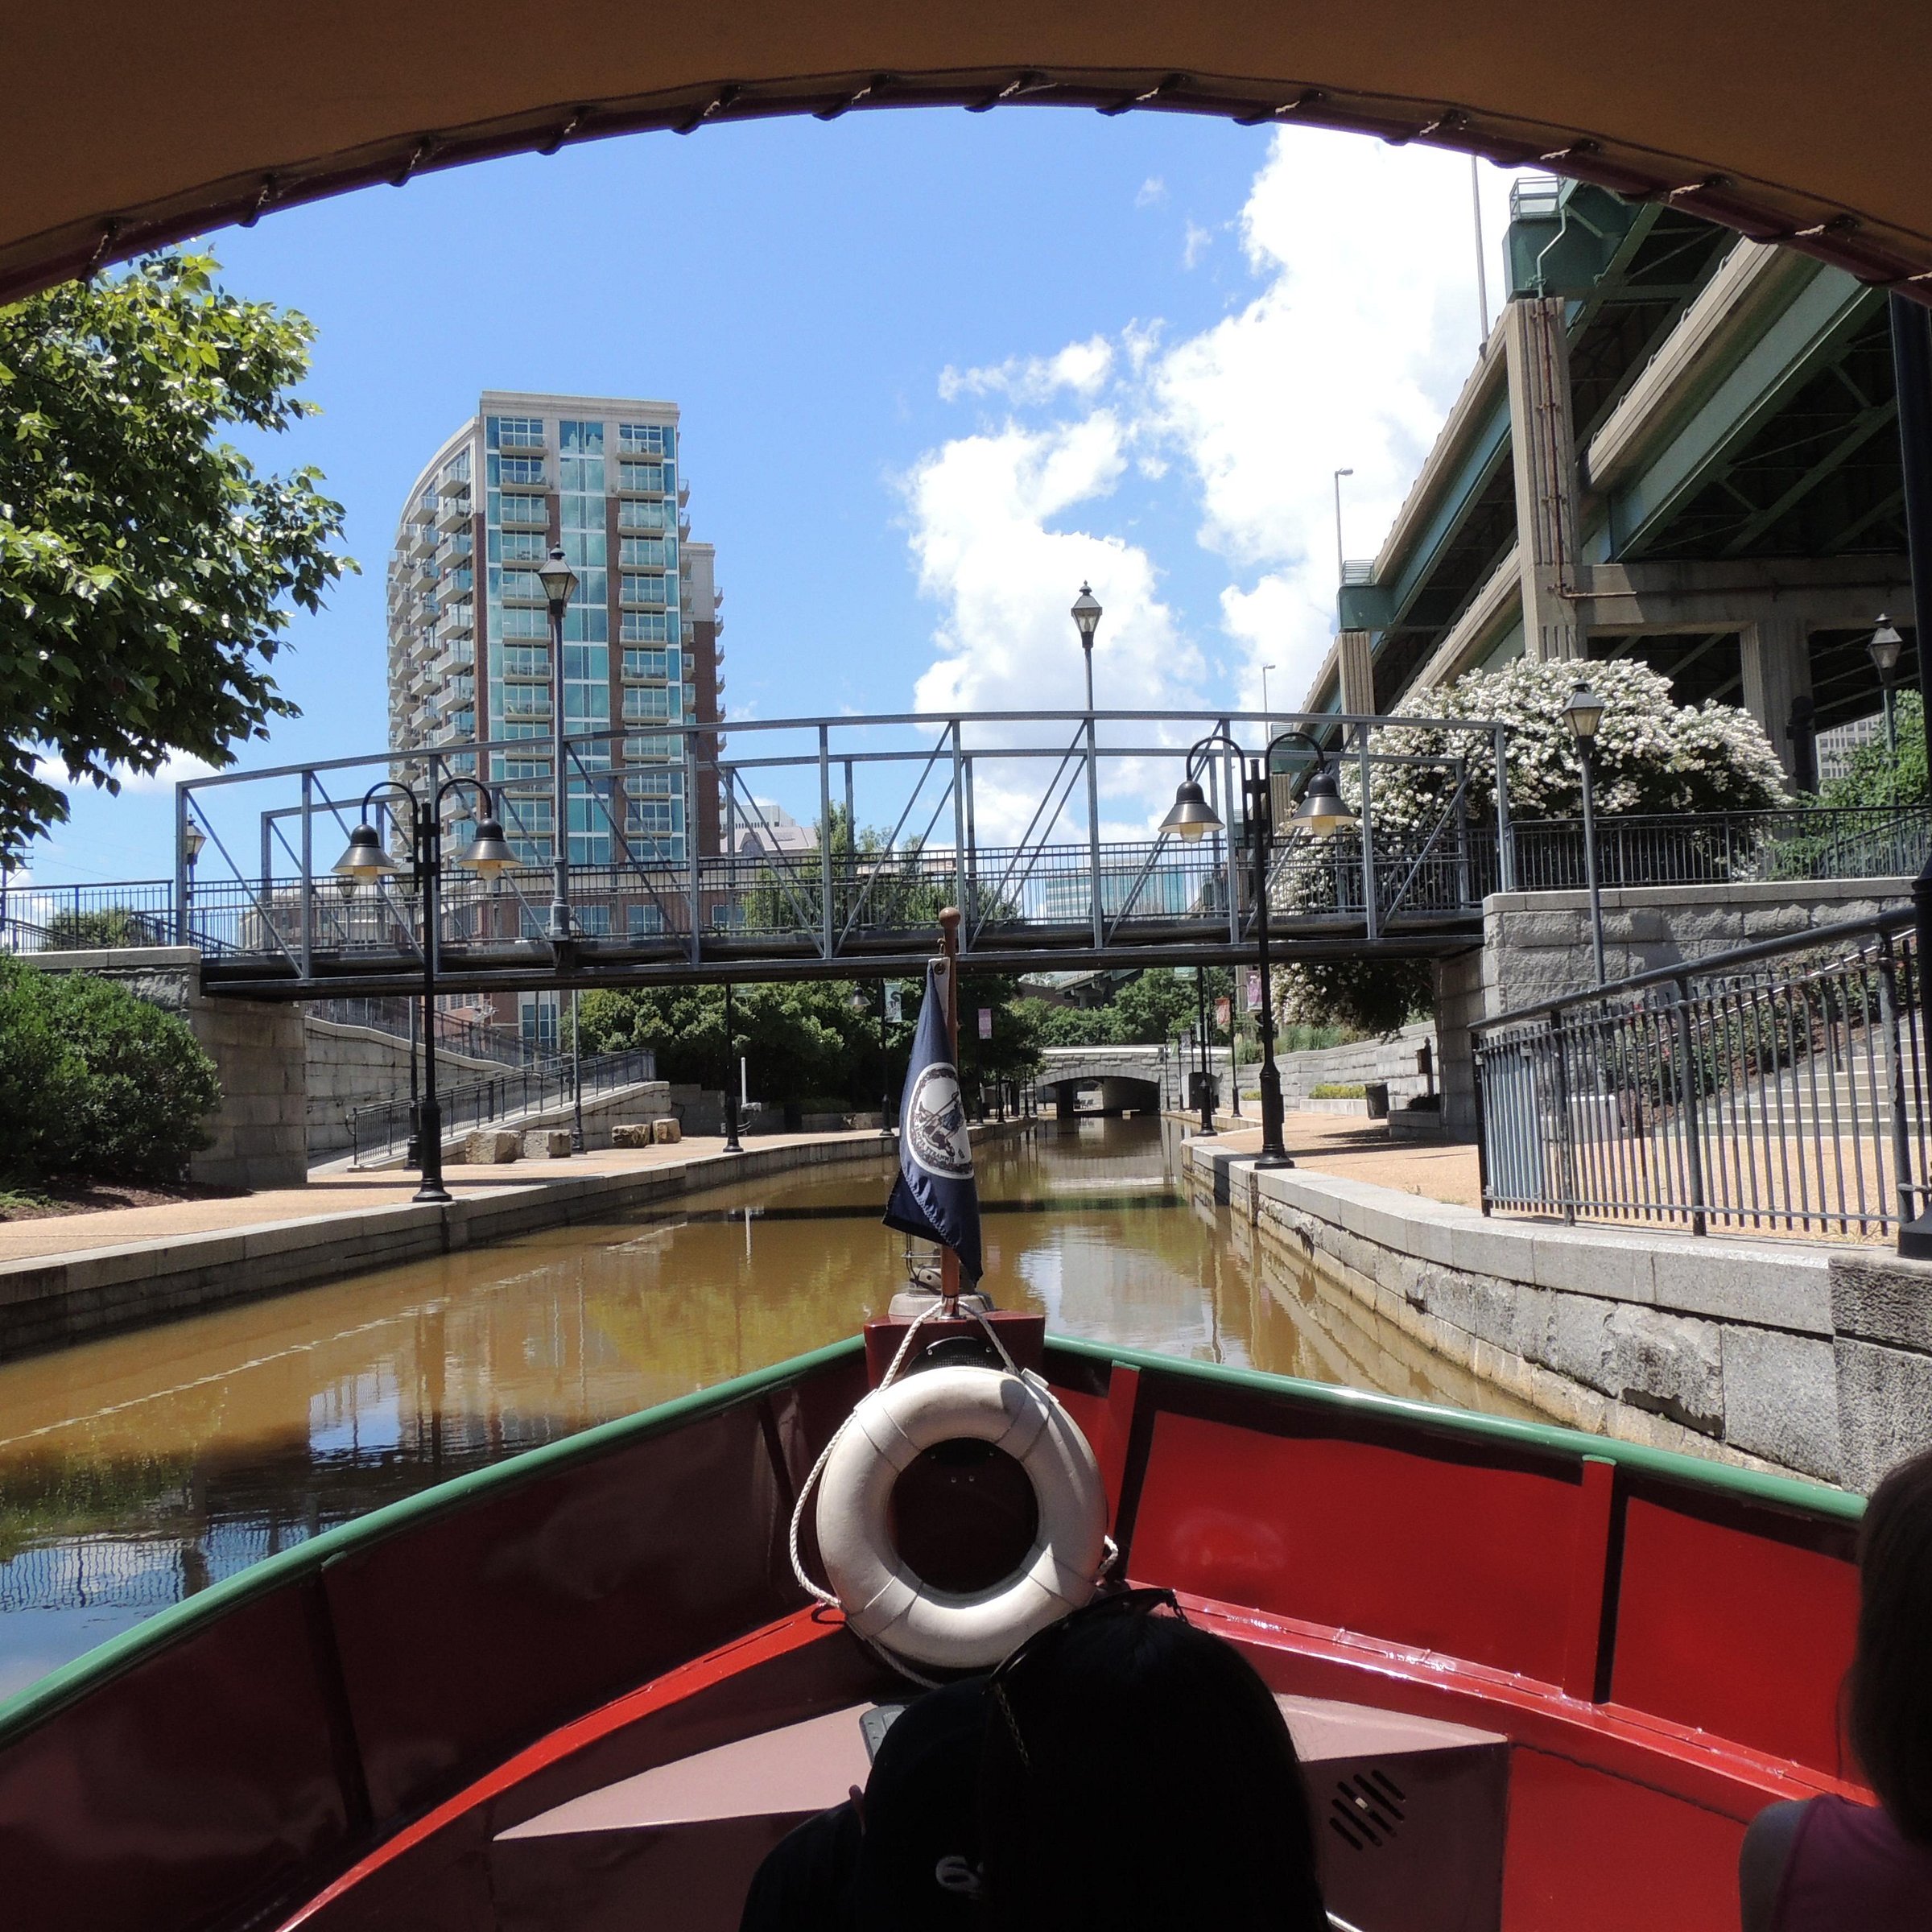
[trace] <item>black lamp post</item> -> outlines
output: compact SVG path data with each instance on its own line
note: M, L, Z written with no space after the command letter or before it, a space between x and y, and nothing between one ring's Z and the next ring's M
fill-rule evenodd
M1594 818L1594 745L1605 706L1604 699L1585 684L1579 683L1573 691L1564 712L1578 742L1582 776L1583 826L1587 886L1589 897L1596 983L1600 988L1607 983L1601 899Z
M553 785L553 895L550 912L549 936L552 942L568 941L572 933L568 870L568 790L565 772L564 684L562 660L565 612L578 582L561 547L555 547L536 572L547 597L551 624Z
M176 942L182 946L192 943L192 898L196 862L206 841L204 834L192 821L184 827L180 837L184 863L183 891Z
M1339 784L1322 746L1306 731L1291 729L1275 736L1258 759L1249 758L1227 733L1217 731L1199 741L1188 753L1186 776L1159 830L1193 842L1223 824L1195 775L1208 751L1224 746L1243 760L1243 800L1254 905L1261 1007L1257 1022L1262 1055L1260 1087L1263 1139L1257 1167L1292 1166L1283 1141L1284 1112L1280 1077L1274 1055L1275 1029L1270 977L1268 879L1274 830L1269 770L1277 746L1298 740L1314 752L1317 762L1292 815L1291 828L1323 840L1356 824L1356 819L1340 795Z
M1894 679L1902 647L1902 638L1883 613L1868 643L1869 653L1880 681L1883 696L1884 725L1889 758L1896 767L1897 752L1894 696Z
M467 787L480 796L484 809L473 840L457 856L457 863L487 878L515 865L488 788L475 778L460 774L447 779L426 798L406 782L394 779L372 786L362 803L361 821L351 834L348 848L333 870L352 886L405 871L386 850L369 814L375 799L386 793L407 800L413 824L413 846L408 872L421 895L423 925L422 1034L423 1093L419 1115L417 1138L421 1181L415 1200L444 1203L451 1199L442 1179L441 1119L436 1083L435 1025L442 857L441 807L450 792Z
M731 982L726 981L724 989L724 1023L725 1059L724 1092L726 1136L723 1152L734 1154L743 1152L740 1141L737 1084L735 1080L733 990Z
M1202 1084L1199 1106L1202 1133L1211 1136L1216 1132L1214 1096L1204 968L1197 963L1196 981L1199 1035L1201 1045Z
M1097 755L1095 725L1092 655L1095 638L1104 609L1084 581L1071 610L1083 648L1085 672L1088 809L1090 876L1092 884L1092 924L1096 949L1104 943L1104 908L1101 898L1097 808Z

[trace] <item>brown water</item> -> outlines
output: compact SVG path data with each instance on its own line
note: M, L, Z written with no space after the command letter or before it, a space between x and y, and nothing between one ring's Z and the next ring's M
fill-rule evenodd
M880 1225L888 1168L856 1162L663 1204L617 1224L551 1231L0 1365L0 1697L172 1601L309 1534L460 1472L851 1335L903 1282L902 1241ZM1154 1121L1053 1122L979 1152L988 1285L997 1304L1043 1311L1051 1331L1494 1410L1505 1402L1314 1282L1256 1268L1249 1230L1184 1198L1170 1140Z

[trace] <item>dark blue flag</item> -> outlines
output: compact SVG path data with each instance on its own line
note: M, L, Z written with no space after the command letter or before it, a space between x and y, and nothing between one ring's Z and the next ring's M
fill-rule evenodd
M968 1132L953 1046L945 1019L945 1000L930 966L902 1104L899 1139L900 1170L883 1218L887 1227L950 1248L958 1257L964 1286L976 1284L983 1274L979 1208Z

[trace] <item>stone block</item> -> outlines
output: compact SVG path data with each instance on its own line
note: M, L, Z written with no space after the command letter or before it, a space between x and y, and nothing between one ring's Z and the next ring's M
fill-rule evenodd
M518 1159L522 1149L522 1136L513 1129L484 1128L473 1131L465 1137L462 1144L462 1158L465 1164L503 1164Z
M1887 1253L1835 1255L1828 1265L1832 1327L1839 1335L1932 1354L1932 1262L1910 1260Z
M611 1129L612 1146L621 1148L634 1148L651 1145L654 1138L652 1121L617 1125Z
M675 1118L664 1117L655 1120L650 1123L653 1141L658 1144L672 1144L681 1141L681 1126Z
M569 1129L542 1129L523 1132L521 1139L521 1158L526 1159L568 1158L572 1152L572 1135Z
M1618 1393L1608 1324L1613 1305L1587 1297L1554 1293L1549 1297L1548 1320L1541 1360L1554 1371L1608 1395Z
M1736 1325L1724 1328L1722 1352L1725 1439L1732 1446L1794 1469L1835 1482L1840 1480L1842 1454L1839 1439L1837 1370L1832 1344L1770 1330Z
M1613 1377L1623 1385L1614 1391L1624 1402L1715 1437L1724 1426L1724 1380L1719 1329L1715 1325L1638 1307L1624 1307L1610 1314L1606 1326Z
M1842 1338L1835 1348L1836 1389L1842 1467L1839 1480L1847 1488L1868 1494L1891 1466L1932 1444L1932 1355Z

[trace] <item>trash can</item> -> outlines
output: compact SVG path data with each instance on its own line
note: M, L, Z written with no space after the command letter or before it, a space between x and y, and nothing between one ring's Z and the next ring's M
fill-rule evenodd
M1389 1089L1387 1082L1371 1081L1364 1084L1364 1094L1368 1117L1374 1120L1386 1120L1389 1114Z

